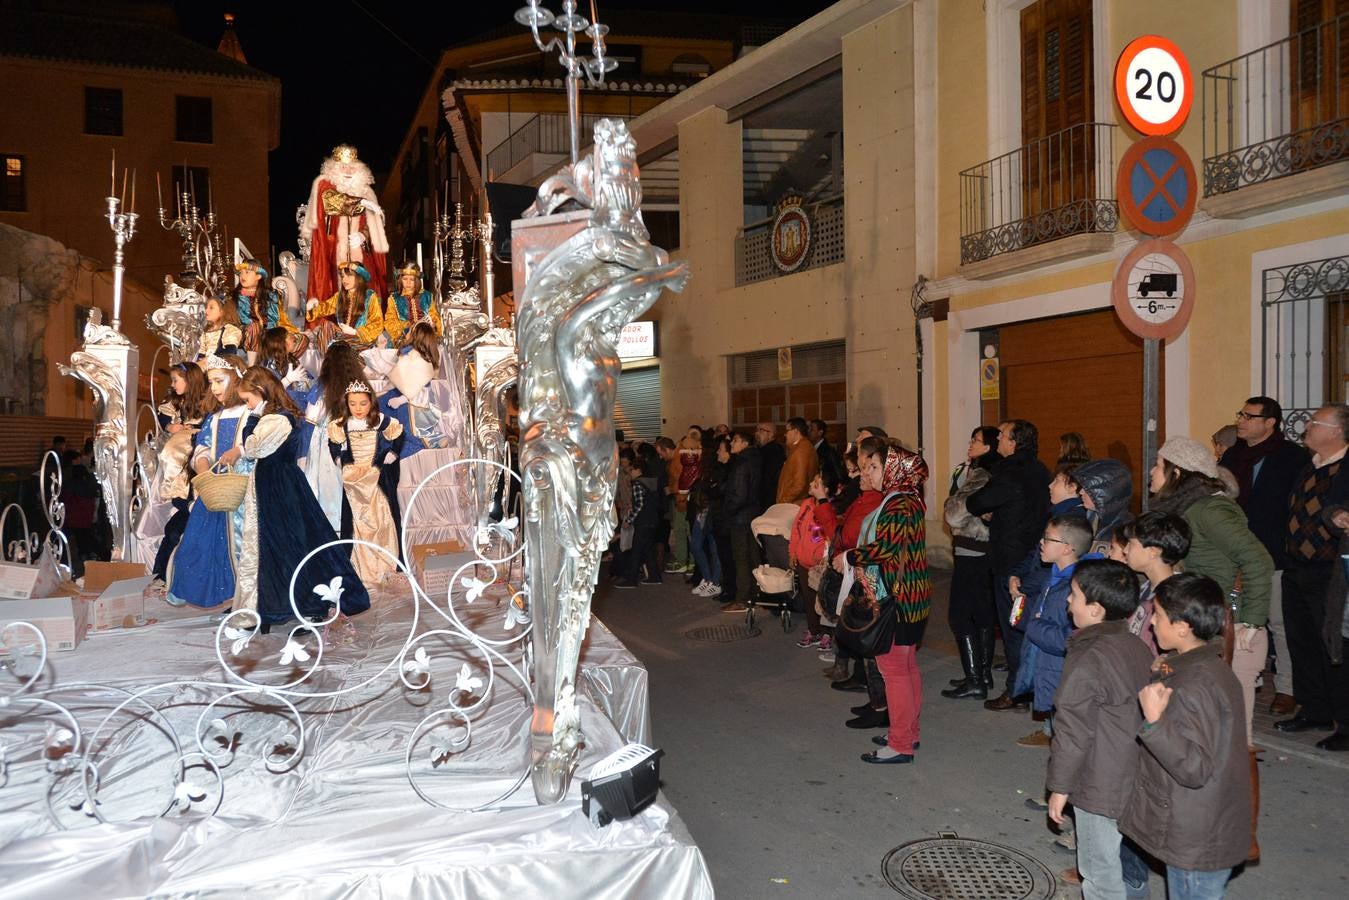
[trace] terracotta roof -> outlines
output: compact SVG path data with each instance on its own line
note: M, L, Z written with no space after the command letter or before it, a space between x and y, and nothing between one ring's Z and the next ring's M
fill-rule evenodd
M279 81L271 75L239 62L163 27L148 23L80 16L7 10L4 25L0 30L0 56L69 61L130 68L193 73L259 81Z

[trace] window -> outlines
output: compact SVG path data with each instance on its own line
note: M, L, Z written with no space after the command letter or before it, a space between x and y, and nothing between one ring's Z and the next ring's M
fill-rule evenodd
M851 437L847 420L846 346L840 341L792 348L790 372L780 370L778 350L772 349L730 357L730 423L732 427L751 430L758 422L775 422L780 428L790 417L821 418L829 425L829 437L833 444L845 444Z
M13 212L26 212L25 157L14 155L0 155L0 161L3 165L3 185L0 189L0 211Z
M212 98L205 97L177 96L176 101L176 140L186 142L213 143Z
M85 87L85 109L84 134L96 135L123 136L123 93L121 89L92 87Z
M191 195L192 201L200 210L205 211L209 205L211 193L209 168L192 166L186 167L179 165L172 167L172 174L175 196L186 190Z

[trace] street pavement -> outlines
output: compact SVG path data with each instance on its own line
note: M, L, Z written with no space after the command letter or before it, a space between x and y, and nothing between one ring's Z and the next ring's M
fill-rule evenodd
M859 761L875 733L844 728L850 706L864 702L865 694L831 691L816 652L794 646L805 623L799 615L788 634L771 615L758 616L759 636L731 643L700 642L683 636L694 627L739 624L744 616L724 613L717 602L692 596L681 575L666 575L664 584L617 591L602 577L593 610L648 668L654 745L663 749L662 785L705 855L719 898L856 898L897 896L881 875L884 854L902 844L948 832L1014 847L1040 860L1056 873L1074 863L1072 854L1054 849L1055 833L1044 816L1025 807L1027 797L1042 796L1047 750L1020 748L1014 740L1039 727L1026 713L985 711L977 700L948 701L938 693L960 670L945 617L949 573L934 569L934 610L918 661L924 679L921 748L913 765L875 766ZM1262 747L1261 863L1242 869L1229 885L1228 897L1267 900L1349 896L1349 761L1272 732L1267 715L1255 730ZM1164 879L1154 875L1151 896L1165 898ZM1079 897L1078 890L1060 885L1058 897ZM1262 691L1257 702L1267 706L1270 693Z

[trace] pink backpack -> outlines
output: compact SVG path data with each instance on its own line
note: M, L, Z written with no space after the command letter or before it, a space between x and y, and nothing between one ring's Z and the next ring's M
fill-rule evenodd
M815 521L814 513L817 502L815 498L807 497L801 505L793 524L789 541L790 551L797 564L809 568L817 564L823 557L827 544L828 537Z

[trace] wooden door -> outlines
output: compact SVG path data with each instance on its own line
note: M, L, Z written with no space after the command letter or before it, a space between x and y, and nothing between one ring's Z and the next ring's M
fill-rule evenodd
M1094 114L1091 0L1039 0L1021 11L1022 159L1020 163L1024 217L1031 217L1090 197L1095 193L1094 164L1096 149L1091 123ZM1039 239L1062 236L1040 234Z
M1059 435L1074 430L1084 435L1093 458L1113 457L1128 465L1134 482L1133 509L1138 510L1141 486L1152 461L1142 460L1143 373L1142 341L1122 327L1112 309L1095 312L1033 321L1002 327L998 333L1002 380L1004 419L1019 418L1034 422L1040 434L1039 457L1051 471L1056 461Z
M1291 131L1295 133L1349 118L1349 0L1293 0L1290 4L1290 33L1292 44L1289 54L1291 93ZM1314 145L1320 143L1308 135L1309 141L1299 145L1306 151L1293 159L1295 169L1330 163L1333 159L1312 160ZM1340 156L1349 156L1349 142L1339 141Z

